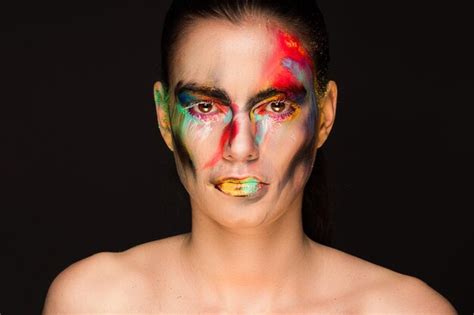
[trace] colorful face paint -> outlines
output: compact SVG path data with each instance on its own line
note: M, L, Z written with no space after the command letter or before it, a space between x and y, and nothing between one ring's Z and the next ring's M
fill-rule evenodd
M292 73L294 77L306 87L306 89L315 91L313 72L315 70L313 61L310 55L304 48L301 42L294 36L286 32L278 31L278 35L280 46L288 57L284 58L281 65L288 70L286 71ZM297 166L302 162L309 163L312 159L315 141L316 141L316 130L315 126L318 112L318 106L315 93L310 93L310 106L309 116L306 122L308 133L314 136L310 137L303 148L296 154L291 163L286 177L289 178ZM281 83L287 81L285 78Z
M165 92L161 93L160 91L156 90L154 90L154 100L156 105L162 107L167 107L169 99L168 95L169 94Z
M317 111L313 78L314 69L311 58L296 36L283 31L285 26L269 17L254 17L236 25L217 19L198 19L177 42L174 59L169 65L170 80L173 84L169 112L177 169L182 183L190 197L193 231L210 232L235 231L266 232L294 217L303 198L304 188L311 171L315 140L315 119Z
M266 100L257 106L250 114L251 119L256 123L255 141L256 145L260 145L268 131L275 121L279 123L292 120L298 116L301 109L300 105L304 100L307 89L311 89L312 84L308 83L312 78L311 72L313 66L312 59L300 43L297 38L288 33L276 30L277 47L273 56L267 63L267 74L266 81L262 86L267 85L277 90L285 91L285 95L281 93ZM234 121L231 126L227 126L222 135L218 150L213 157L203 168L213 167L220 159L224 150L224 146L233 139L232 135L236 135L238 130ZM313 120L316 114L314 112L310 120ZM308 127L314 130L314 125Z
M256 125L256 143L260 145L272 124L269 120L269 118L277 122L290 121L299 116L301 105L304 101L307 95L306 91L312 91L312 78L313 62L311 57L297 38L289 33L278 30L274 30L274 32L277 44L272 55L265 66L266 70L262 86L268 87L272 87L278 90L286 91L285 94L265 101L263 109L260 107L252 112ZM314 133L314 122L317 112L316 98L312 98L311 115L308 126L309 131ZM275 102L280 102L280 104L285 104L284 110L275 116L268 108Z
M186 134L191 134L198 138L207 137L212 130L212 123L223 119L225 121L230 121L231 114L228 106L220 104L220 103L206 96L200 96L189 92L183 91L177 95L177 103L175 107L175 112L177 115L176 127L175 131L182 137Z
M238 122L234 120L232 122L232 111L229 110L229 112L226 116L225 122L226 126L220 139L218 150L214 155L212 159L204 165L204 169L212 167L222 158L224 150L225 145L230 141L234 139L238 132Z
M192 141L197 141L208 138L212 132L216 130L216 124L228 124L232 119L232 112L227 104L221 101L208 95L201 94L212 89L206 88L202 88L200 94L189 90L196 90L193 85L181 87L179 83L176 89L176 103L173 109L172 115L173 125L173 133L175 142L179 144L178 151L181 160L189 161L188 165L195 171L194 164L191 162L194 160L189 149L186 146L182 139L191 137ZM226 142L235 132L237 124L232 124L233 128L226 127L221 142Z
M213 187L228 196L241 197L260 196L267 190L261 188L271 184L261 183L255 176L262 178L261 174L278 174L277 187L285 187L290 179L303 170L307 169L312 157L311 152L315 142L315 120L317 108L313 83L313 63L310 56L297 37L276 28L268 28L263 43L253 42L263 53L254 59L237 54L233 55L233 59L224 57L221 51L217 49L213 57L207 58L207 53L199 50L201 58L196 62L191 56L186 68L179 71L187 81L176 86L174 96L175 104L171 109L171 115L173 138L177 146L177 152L184 166L189 165L196 179L186 187L200 187L200 194L210 191L201 183L210 183L201 177L211 178L234 175ZM247 149L257 151L257 157L250 161ZM244 72L248 75L240 77L240 67L245 68ZM249 143L253 140L255 148L251 148ZM229 45L230 50L234 50L234 45ZM236 145L235 141L246 141ZM201 48L194 45L192 50ZM229 70L229 64L235 71ZM261 162L258 156L264 156ZM247 133L244 137L239 132Z
M274 30L277 46L271 59L269 59L265 67L266 73L264 85L272 86L278 89L284 89L291 86L306 85L307 89L312 87L312 83L307 81L312 79L313 62L311 57L304 47L300 42L298 38L288 33L281 30Z
M162 117L159 123L160 130L162 128L168 128L170 127L169 118L169 113L168 109L169 99L168 95L165 91L161 92L155 89L154 93L154 97L155 105L157 106L157 110L161 112L161 117Z
M261 145L270 128L274 127L276 123L282 123L291 121L298 117L301 111L301 107L307 93L313 86L309 82L312 78L311 72L313 67L312 60L297 38L280 30L274 30L276 45L272 58L268 60L266 66L265 80L262 84L263 87L273 88L279 92L257 104L250 113L250 117L254 124L255 136L254 142L257 146ZM217 150L203 167L204 169L214 167L222 157L226 145L233 140L239 131L238 122L233 117L238 110L237 105L221 104L229 102L229 98L223 93L216 93L216 89L208 88L198 88L191 84L188 89L177 94L178 105L175 112L178 116L174 124L174 131L181 139L187 134L192 134L194 139L209 137L210 132L217 131L213 123L223 122L225 126L221 130L221 135ZM208 96L212 94L220 96L220 101Z
M216 185L217 189L228 195L235 197L247 197L255 194L261 189L262 189L265 184L261 182L257 179L252 177L248 177L243 179L227 179L223 181Z
M294 102L287 100L283 94L279 96L276 96L264 101L264 104L259 105L250 113L252 121L255 121L256 127L255 144L260 145L269 128L274 122L279 123L295 119L299 114L301 110L301 106Z

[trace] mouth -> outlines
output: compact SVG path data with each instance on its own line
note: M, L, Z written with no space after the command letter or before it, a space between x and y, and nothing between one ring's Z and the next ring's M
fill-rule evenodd
M215 188L226 194L230 196L237 197L248 197L257 194L265 186L269 184L262 182L258 179L254 177L247 177L242 179L234 178L227 178L221 181L215 185Z

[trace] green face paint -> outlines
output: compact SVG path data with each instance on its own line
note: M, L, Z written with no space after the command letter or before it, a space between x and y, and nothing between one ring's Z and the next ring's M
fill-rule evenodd
M162 115L161 114L162 117L159 123L160 130L162 128L169 128L170 125L169 120L169 97L167 92L165 91L161 92L157 90L154 90L154 98L155 104L157 107L158 111L160 111Z
M165 90L162 94L160 91L156 90L154 90L154 99L155 103L157 106L166 107L166 108L168 107L169 97L168 93Z

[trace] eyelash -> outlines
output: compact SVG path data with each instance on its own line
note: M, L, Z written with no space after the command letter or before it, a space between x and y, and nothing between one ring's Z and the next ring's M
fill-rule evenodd
M219 105L211 101L196 101L191 103L187 106L185 108L191 116L203 121L212 121L217 119L217 115L219 115L219 113L223 113L225 111L219 110ZM205 113L198 110L198 106L202 104L209 104L213 106L209 113Z
M256 108L253 112L258 115L263 115L268 112L272 119L278 121L284 121L294 116L295 112L299 110L299 106L290 101L283 99L277 98L279 99L274 99L266 102ZM273 103L283 103L286 107L280 112L276 112L270 109Z
M267 112L275 121L284 121L293 116L295 112L299 109L299 106L290 101L283 99L273 99L262 104L257 106L252 110L252 114L263 115ZM191 103L187 106L185 108L191 116L203 121L212 121L217 120L219 113L224 113L227 112L219 107L223 107L211 101L196 101ZM276 112L268 109L274 103L282 103L286 106L281 113ZM202 112L197 109L200 104L209 104L214 107L207 113Z

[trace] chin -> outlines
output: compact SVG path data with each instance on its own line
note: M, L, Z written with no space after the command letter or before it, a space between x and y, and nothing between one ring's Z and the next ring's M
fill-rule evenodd
M213 188L213 192L208 195L209 199L200 201L200 205L206 205L201 208L205 210L206 215L219 224L228 228L250 228L257 227L268 221L270 214L274 211L277 197L272 191L266 188L252 195L243 197L241 196L231 196Z
M247 204L247 205L231 203L224 203L217 207L212 207L212 209L208 209L210 215L215 221L221 225L231 229L244 228L252 228L260 226L266 222L272 209L269 205L259 204Z

